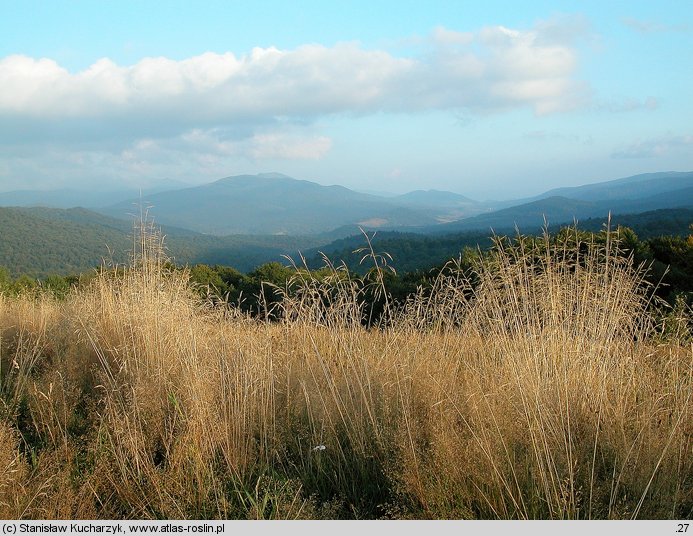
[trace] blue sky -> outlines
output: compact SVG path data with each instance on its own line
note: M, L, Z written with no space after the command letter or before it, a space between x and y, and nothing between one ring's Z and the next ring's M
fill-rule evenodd
M553 187L575 185L651 171L693 170L693 67L693 2L456 2L96 2L0 2L0 191L25 188L148 186L165 179L197 184L236 174L275 171L310 180L360 189L399 192L421 188L447 189L480 199L500 199L534 194Z

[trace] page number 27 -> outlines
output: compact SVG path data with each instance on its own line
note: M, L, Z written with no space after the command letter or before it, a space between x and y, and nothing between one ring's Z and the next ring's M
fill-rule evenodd
M689 523L679 523L678 525L677 523L677 528L676 532L679 533L688 533Z

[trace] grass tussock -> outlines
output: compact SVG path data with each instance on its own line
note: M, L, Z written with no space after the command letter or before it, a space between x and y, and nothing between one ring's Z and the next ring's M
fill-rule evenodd
M102 271L88 286L59 301L43 296L0 297L0 516L4 518L245 518L256 519L335 518L689 518L693 512L693 348L683 339L663 341L653 319L643 272L608 246L544 239L498 242L494 255L466 274L451 264L432 285L398 308L385 298L384 312L374 328L366 296L387 296L383 276L360 281L330 264L332 276L317 279L300 269L271 321L252 319L227 306L199 301L184 272L168 270L158 237L142 232L130 267Z

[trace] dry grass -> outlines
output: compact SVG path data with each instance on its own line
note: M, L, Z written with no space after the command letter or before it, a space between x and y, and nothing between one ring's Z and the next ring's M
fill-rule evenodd
M331 277L318 281L300 270L294 283L302 290L284 298L281 322L254 321L229 308L202 303L187 284L187 273L167 270L156 236L143 232L130 269L106 270L84 289L59 302L42 296L0 297L0 517L215 518L311 518L330 517L471 518L685 518L693 515L693 349L680 342L657 342L640 270L593 244L527 242L499 247L493 260L477 266L474 285L454 266L400 310L389 309L379 330L362 327L364 287L334 266Z

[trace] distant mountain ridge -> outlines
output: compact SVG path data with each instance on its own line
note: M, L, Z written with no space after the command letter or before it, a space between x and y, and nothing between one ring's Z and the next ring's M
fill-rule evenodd
M588 185L552 189L539 197L547 197L559 196L590 201L602 201L616 199L639 199L671 191L681 190L693 186L693 172L660 172L658 173L650 173Z
M167 180L159 182L156 186L142 189L131 188L112 190L96 190L72 189L68 188L48 190L17 190L0 192L0 207L25 207L72 208L81 207L88 208L101 207L111 205L118 201L136 198L141 194L146 196L155 193L180 189L186 186L178 181Z
M38 277L54 274L73 274L90 270L99 265L105 257L119 263L126 262L132 247L133 222L112 218L81 208L67 209L0 207L0 265L10 269L13 276L23 273ZM303 252L310 265L317 267L323 263L317 251L325 251L334 262L345 260L352 269L368 269L358 263L361 256L352 254L353 250L364 245L365 239L357 227L347 226L323 235L309 237L293 236L242 235L220 236L204 235L189 230L167 227L162 228L168 253L177 264L207 263L227 265L246 272L261 264L272 261L286 262L285 254L297 259L299 251ZM474 247L488 245L490 233L490 227L462 230L436 225L436 229L450 229L445 234L393 231L380 231L371 239L377 250L392 254L394 266L400 271L426 268L458 254L464 245ZM658 232L686 235L693 220L693 208L658 210L635 214L616 214L612 219L612 225L623 224L634 228L641 237L656 236ZM534 215L536 224L520 226L522 233L536 232L543 221L539 212L547 208L543 200L538 202ZM598 231L603 226L605 217L581 219L579 227ZM501 234L514 233L513 227L494 227ZM578 202L577 208L590 202Z
M101 192L93 192L70 189L59 189L42 191L28 190L17 190L0 193L0 206L9 207L36 207L59 208L92 207L112 204L115 199L130 199L138 193L128 190Z
M555 196L540 199L523 204L433 227L427 227L425 231L438 234L456 231L483 230L505 230L516 227L530 232L542 226L545 222L551 225L556 224L569 223L575 220L602 217L610 214L633 214L660 209L693 207L693 186L687 188L661 193L644 198L616 199L609 199L598 201L592 201Z
M693 207L693 172L663 172L645 174L581 186L553 189L532 198L496 204L495 210L435 226L426 226L421 232L439 234L453 232L477 230L505 230L517 227L530 232L542 226L546 221L550 224L560 224L588 218L595 218L617 213L636 213L660 209Z
M454 230L484 230L529 225L540 226L545 219L551 223L565 223L575 219L605 216L609 211L623 213L688 206L693 204L693 172L663 172L645 174L575 187L554 189L532 198L502 205L497 210L459 194L436 190L418 190L392 197L386 197L356 192L342 186L326 186L276 173L227 177L206 185L148 196L146 200L153 205L153 213L160 223L192 229L199 232L221 235L233 233L292 234L321 234L341 227L356 226L373 229L442 233ZM130 207L131 203L122 203L101 211L120 218Z
M374 227L394 227L406 225L414 226L436 223L435 218L421 211L395 204L377 196L355 192L342 186L323 186L313 182L293 179L279 174L230 176L211 183L172 192L163 192L149 196L144 200L152 206L151 212L160 223L180 226L200 232L218 235L246 233L267 234L318 234L346 225L359 224ZM100 211L116 217L123 217L131 208L131 202L123 202Z
M63 206L71 200L81 199L84 205L98 206L108 196L109 207L95 209L106 216L129 220L139 205L151 206L150 213L158 223L199 233L221 236L232 234L290 235L295 236L334 234L341 237L347 230L356 231L360 228L436 234L469 230L485 230L542 225L545 219L551 224L604 216L610 213L635 213L644 211L693 205L693 172L659 172L578 186L553 189L531 198L499 203L481 203L457 193L437 190L417 190L400 195L386 196L358 192L339 185L325 186L310 181L294 179L279 173L231 176L199 186L151 192L125 199L121 194L71 191L37 192L24 191L0 193L0 204L28 204Z
M424 206L431 207L436 206L445 207L460 206L479 205L476 201L457 193L432 189L427 190L416 190L400 195L391 198L393 202L411 205L412 206Z
M666 192L678 190L693 186L693 171L687 172L678 172L670 171L666 172L647 173L616 179L570 187L555 188L535 196L496 203L498 209L519 205L551 197L561 197L589 201L639 199Z

